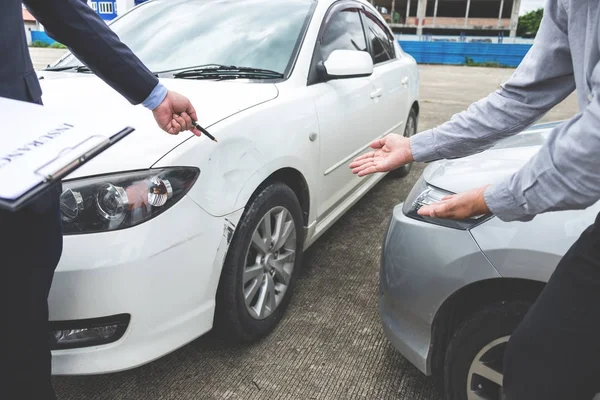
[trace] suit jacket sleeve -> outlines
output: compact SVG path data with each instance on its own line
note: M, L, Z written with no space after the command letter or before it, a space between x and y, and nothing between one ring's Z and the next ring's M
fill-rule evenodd
M23 2L36 19L44 26L49 36L68 47L74 55L93 71L100 78L126 98L131 104L140 104L146 99L157 85L159 81L106 24L83 0L24 0Z
M502 182L487 189L485 193L485 200L491 211L504 221L518 220L523 221L531 220L535 215L551 211L584 209L596 203L600 198L600 159L599 154L600 145L600 62L593 67L590 79L591 90L589 103L583 111L568 121L551 130L539 152L532 158L517 172Z

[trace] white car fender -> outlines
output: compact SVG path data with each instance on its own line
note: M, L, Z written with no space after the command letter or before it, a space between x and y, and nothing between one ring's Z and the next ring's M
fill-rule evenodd
M305 172L310 170L305 161L295 156L289 155L287 156L278 158L273 160L256 171L246 182L238 194L235 204L235 209L244 208L257 188L274 173L283 169L291 169L297 171L302 177L307 186L310 205L308 209L312 210L316 209L316 194L314 190L316 186L315 179L311 174Z
M233 137L220 140L218 146L212 150L208 149L214 145L209 140L192 138L181 145L153 167L181 165L191 165L198 166L201 171L198 180L190 190L187 195L209 214L219 217L224 216L244 208L251 196L261 183L278 170L285 168L295 169L303 176L309 188L316 188L316 168L310 168L311 158L305 159L299 157L306 152L299 148L297 153L287 152L275 154L261 141L261 145L242 137ZM316 201L315 196L310 193L310 210L315 209L314 205ZM269 160L269 153L274 157Z
M201 171L199 178L188 194L200 207L213 216L223 216L245 207L250 197L262 182L275 172L283 168L291 168L301 172L310 190L310 209L315 210L317 201L313 193L317 191L320 148L320 140L310 140L311 134L319 131L313 103L303 98L288 98L288 101L275 101L262 104L235 115L207 128L220 142L215 143L204 137L190 139L175 148L158 162L154 167L183 165L190 165L199 167Z

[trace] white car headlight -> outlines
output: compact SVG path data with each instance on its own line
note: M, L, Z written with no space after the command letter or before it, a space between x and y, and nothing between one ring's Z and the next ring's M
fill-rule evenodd
M412 189L407 198L403 206L403 213L410 218L450 228L462 230L468 230L491 218L493 215L484 215L461 220L455 220L427 217L420 216L417 212L422 206L440 202L446 196L455 194L430 185L421 177Z
M60 198L60 206L63 223L64 235L103 232L127 228L140 224L158 215L178 202L188 191L195 182L200 172L198 168L182 167L175 168L154 169L99 176L63 182L63 192Z

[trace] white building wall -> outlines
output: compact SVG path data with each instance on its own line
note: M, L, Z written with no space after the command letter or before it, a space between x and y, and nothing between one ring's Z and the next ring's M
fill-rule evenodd
M28 45L31 45L32 41L31 32L32 30L36 30L36 24L31 22L24 22L24 27L27 41Z
M117 15L119 16L122 15L128 11L135 6L135 4L134 0L116 0Z

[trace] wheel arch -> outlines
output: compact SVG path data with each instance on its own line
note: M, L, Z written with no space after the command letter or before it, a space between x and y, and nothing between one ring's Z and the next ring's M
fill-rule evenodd
M484 306L497 302L517 300L535 301L545 286L544 282L526 279L510 278L494 278L472 283L461 288L448 297L439 308L433 320L429 355L428 360L428 369L435 377L443 369L445 352L449 342L453 334L462 322Z
M283 167L273 172L262 181L254 191L247 201L247 205L267 186L275 182L280 182L290 187L298 199L302 212L304 227L308 226L310 207L310 190L307 182L303 174L297 169L290 167Z

